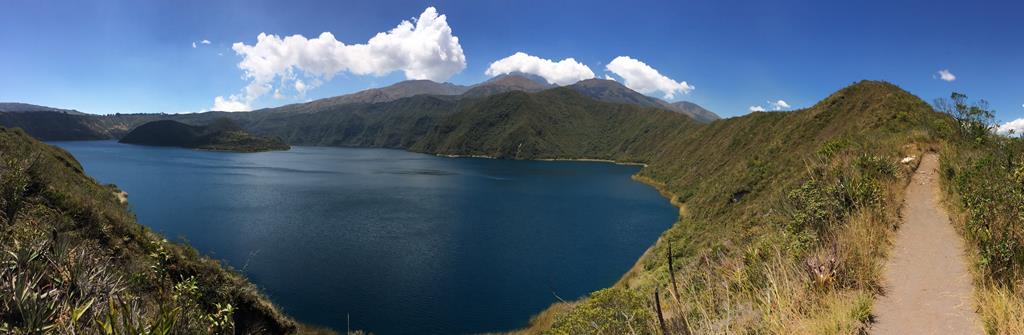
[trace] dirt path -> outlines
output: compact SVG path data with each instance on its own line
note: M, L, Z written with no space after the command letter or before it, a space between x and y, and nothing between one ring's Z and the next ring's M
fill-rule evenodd
M940 202L940 196L937 155L927 154L923 158L906 191L906 199L901 211L903 222L896 235L895 244L884 269L883 280L885 295L878 298L873 308L877 322L872 329L871 334L981 334L982 330L974 306L973 287L961 237L954 229Z

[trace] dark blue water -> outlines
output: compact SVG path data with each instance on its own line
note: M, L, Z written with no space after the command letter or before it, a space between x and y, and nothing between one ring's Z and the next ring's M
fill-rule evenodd
M286 311L301 321L344 330L348 313L353 327L381 334L466 333L515 329L525 325L529 317L555 301L551 291L568 300L613 284L673 221L677 211L653 189L629 179L639 168L602 163L518 161L439 157L393 150L297 147L289 151L239 154L129 145L101 141L53 143L70 151L93 177L104 183L114 183L129 193L131 207L141 222L173 239L185 239L203 253L224 261L242 271Z

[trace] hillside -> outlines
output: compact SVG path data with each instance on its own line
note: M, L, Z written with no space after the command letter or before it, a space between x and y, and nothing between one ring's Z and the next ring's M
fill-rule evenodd
M551 158L589 158L631 160L631 155L649 150L662 140L660 136L673 131L684 132L697 127L696 123L684 116L664 110L630 105L600 102L586 97L569 88L562 87L533 94L522 92L509 92L466 105L426 133L422 139L409 146L410 150L430 153L458 155L481 155L501 158L524 159Z
M687 101L679 101L677 102L670 103L676 110L695 119L697 122L707 123L721 118L718 115L710 111L695 103Z
M85 114L75 110L71 110L42 106L20 103L0 103L0 113L22 113L45 112L53 112L77 115L81 115Z
M659 139L632 151L607 152L603 157L649 164L635 178L656 186L681 207L681 217L613 288L601 291L582 301L557 304L531 321L527 334L546 330L555 334L590 332L595 326L613 334L637 329L641 334L663 327L674 333L854 334L865 330L871 322L871 301L879 291L879 270L897 214L902 190L913 167L899 164L900 159L930 149L950 121L918 98L888 83L864 81L843 89L808 109L789 112L761 112L696 127L672 127L650 137ZM649 304L659 300L664 327Z
M136 144L156 146L174 146L188 148L208 150L243 152L252 152L276 150L289 150L289 146L280 140L253 136L228 119L218 119L212 123L202 126L194 126L171 120L163 120L148 122L137 127L122 138L120 143Z
M85 174L76 160L64 150L41 143L19 130L0 128L0 204L0 249L4 250L0 257L0 332L19 334L37 333L176 334L279 334L296 332L300 326L280 312L244 277L199 254L192 248L170 242L137 222L116 186L99 184Z

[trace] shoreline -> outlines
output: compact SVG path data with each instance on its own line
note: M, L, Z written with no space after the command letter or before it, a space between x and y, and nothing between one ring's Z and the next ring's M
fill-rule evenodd
M610 163L618 165L635 166L640 166L645 168L649 165L647 163L633 162L622 162L609 159L585 158L543 158L521 159L508 159L510 160L535 161L546 161L553 162L557 161L578 162L591 162ZM486 155L471 155L445 154L435 153L433 156L449 158L473 158L496 159L507 159Z

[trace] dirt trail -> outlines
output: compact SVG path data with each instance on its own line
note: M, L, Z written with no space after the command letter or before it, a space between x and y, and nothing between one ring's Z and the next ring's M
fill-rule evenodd
M871 330L871 334L981 334L982 329L974 307L973 286L962 239L952 226L940 200L937 155L925 154L906 191L906 199L901 211L903 222L896 235L895 244L884 269L883 280L885 295L878 298L873 309L877 322Z

